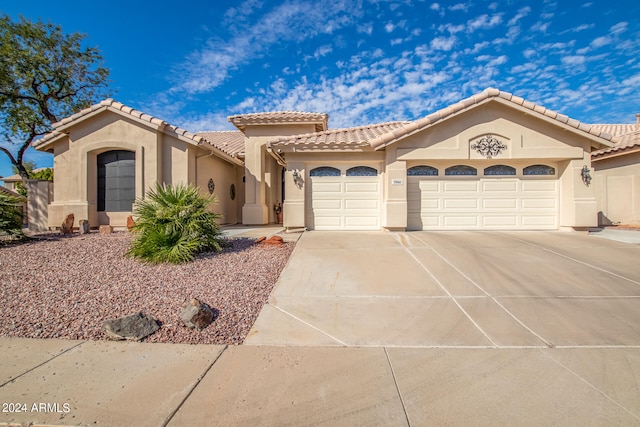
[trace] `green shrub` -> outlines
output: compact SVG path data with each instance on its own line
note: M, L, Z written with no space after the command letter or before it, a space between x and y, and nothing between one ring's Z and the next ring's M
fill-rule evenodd
M12 239L21 239L25 237L22 231L23 219L23 209L21 203L24 201L19 198L1 191L0 192L0 236L8 236Z
M139 199L134 203L133 214L136 222L133 231L137 234L127 254L152 263L159 263L163 262L180 263L191 261L197 253L209 251L220 251L223 245L222 234L216 221L221 216L208 210L209 204L215 201L214 197L201 196L198 189L191 185L180 185L174 186L157 184L155 190L149 191L145 199Z

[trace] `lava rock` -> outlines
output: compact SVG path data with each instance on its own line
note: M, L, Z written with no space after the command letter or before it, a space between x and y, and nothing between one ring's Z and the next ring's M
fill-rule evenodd
M109 339L116 340L124 340L139 341L148 336L156 332L160 327L155 319L151 316L139 312L125 317L109 320L103 322L102 329Z

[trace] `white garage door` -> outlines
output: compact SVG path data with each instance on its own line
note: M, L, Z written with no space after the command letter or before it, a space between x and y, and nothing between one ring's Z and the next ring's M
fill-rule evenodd
M474 229L529 230L545 230L558 228L558 182L555 177L540 177L541 173L525 176L495 176L482 174L481 176L455 176L446 177L408 176L408 230L470 230ZM533 165L539 168L528 171L544 171L544 166L555 173L555 169L544 165Z
M380 178L376 169L365 166L359 166L338 169L333 167L324 166L315 168L310 171L311 190L310 205L308 210L307 223L310 229L321 230L378 230L380 226Z

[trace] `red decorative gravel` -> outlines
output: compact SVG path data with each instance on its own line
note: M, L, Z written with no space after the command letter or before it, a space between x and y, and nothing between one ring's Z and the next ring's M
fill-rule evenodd
M143 340L149 342L204 344L241 344L268 298L294 247L295 243L286 243L282 246L255 245L251 239L233 239L233 246L220 253L201 254L194 262L181 265L148 265L124 256L131 242L131 233L124 232L104 235L93 233L68 237L45 235L26 243L0 246L0 336L39 338L53 338L101 340L106 338L101 330L102 321L143 311L161 321L161 330ZM199 332L187 328L180 320L183 304L192 298L196 298L212 307L219 314L214 323Z

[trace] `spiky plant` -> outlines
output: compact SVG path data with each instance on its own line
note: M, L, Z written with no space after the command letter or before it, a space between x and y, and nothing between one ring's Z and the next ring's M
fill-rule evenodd
M150 263L159 263L163 262L180 263L191 261L197 253L209 251L222 251L222 233L217 223L220 215L209 211L208 206L216 200L213 196L202 196L197 188L192 185L165 185L157 184L155 189L148 192L145 199L139 199L134 203L133 212L135 223L133 230L136 234L130 249L127 254L134 257L138 257Z
M20 198L4 192L0 190L0 236L8 236L10 240L22 239L25 237L22 231L23 219L23 210L21 204L23 202Z

